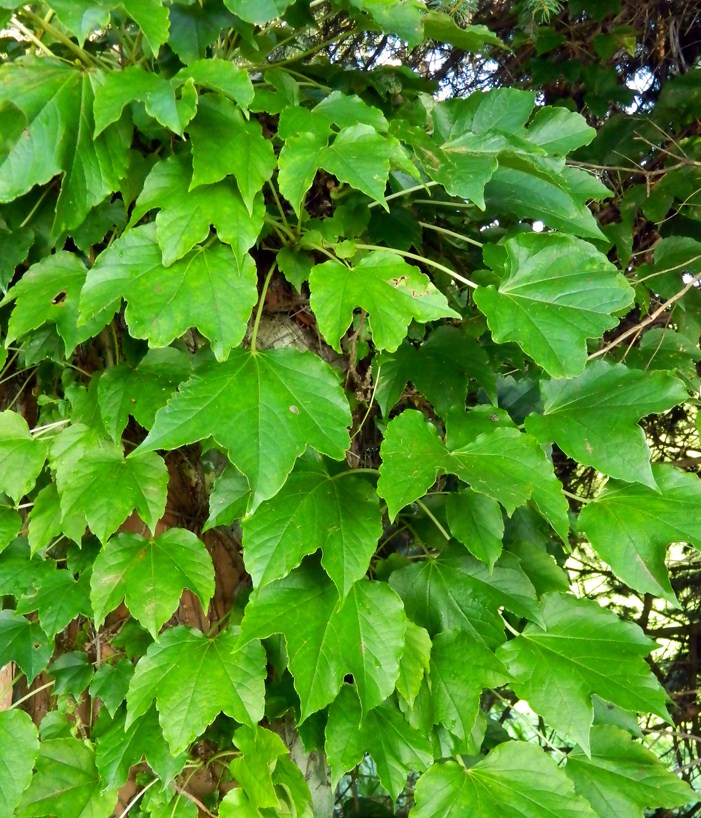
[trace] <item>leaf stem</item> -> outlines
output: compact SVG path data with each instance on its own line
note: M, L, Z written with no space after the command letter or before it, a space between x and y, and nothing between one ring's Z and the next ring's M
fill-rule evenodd
M251 353L255 354L257 350L257 337L269 285L277 265L276 259L271 265L265 278L258 303L257 310L251 335L250 346Z
M85 65L89 67L96 67L97 64L89 54L58 29L51 23L33 12L25 6L21 12L23 16L32 21L34 25L50 34L55 40L61 43L67 48ZM49 52L54 56L53 52Z
M585 498L580 496L576 494L563 489L563 494L568 497L582 504L586 504L591 502L591 498Z
M389 251L405 258L408 258L433 267L445 273L454 279L472 288L477 289L478 285L443 265L429 258L395 248L391 247L382 247L375 245L356 244L358 249Z
M358 427L351 437L351 441L354 440L361 431L371 412L380 380L381 366L378 366L377 374L375 378L371 395L368 404L367 409Z
M131 810L146 793L150 788L161 780L158 778L154 778L129 801L125 808L119 816L119 818L125 818Z
M447 542L451 540L451 535L447 532L445 528L432 512L430 510L422 500L418 499L416 503L435 525Z
M64 419L40 426L34 428L30 430L30 433L34 435L39 435L46 431L62 426L71 422L71 419Z
M288 222L277 191L272 181L268 181L268 186L271 191L282 220L283 224L288 228Z
M385 202L416 192L423 190L427 190L439 184L438 182L428 182L410 187L389 195L385 197ZM368 209L378 206L381 203L375 200L368 205Z
M364 467L360 467L362 468L349 469L338 473L332 476L329 480L334 480L342 478L342 477L351 476L363 473L375 475L379 475L379 470L374 468Z
M468 237L442 227L421 221L417 223L424 228L433 230L439 233L473 245L477 247L482 248L484 245L480 242Z
M51 687L55 684L55 680L53 680L31 691L24 696L19 699L11 705L9 709L14 709L40 692L46 689Z

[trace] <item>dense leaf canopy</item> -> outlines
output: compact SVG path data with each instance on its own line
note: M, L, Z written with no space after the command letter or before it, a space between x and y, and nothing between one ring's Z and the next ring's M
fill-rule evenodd
M697 692L701 528L698 425L701 250L700 24L696 3L565 0L448 3L440 0L201 0L0 0L0 812L0 818L201 818L354 818L395 815L417 818L632 818L698 814L701 732Z

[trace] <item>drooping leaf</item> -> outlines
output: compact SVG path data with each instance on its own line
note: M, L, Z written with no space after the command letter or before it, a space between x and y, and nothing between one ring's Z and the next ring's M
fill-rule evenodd
M229 766L233 777L246 793L251 803L256 808L276 808L280 806L272 777L278 758L288 754L288 750L281 738L271 731L258 727L249 727L244 725L234 732L234 743L241 753L241 757L233 759Z
M481 346L468 338L457 327L441 326L431 332L427 340L417 347L405 340L394 353L381 354L378 361L380 368L376 399L385 417L399 399L409 381L430 401L443 418L449 410L464 406L469 379L476 379L492 398L496 393L495 376L488 358Z
M297 458L309 446L335 459L341 459L348 444L349 408L335 376L327 364L313 354L292 349L274 349L253 353L246 350L234 350L226 363L201 367L164 409L157 413L155 425L138 451L177 447L212 436L226 449L233 463L247 478L254 493L253 506L271 497L282 487Z
M26 675L29 685L35 677L45 669L53 651L53 646L39 626L13 611L7 609L0 611L0 668L13 660Z
M370 753L375 763L379 780L395 800L404 788L409 773L425 770L432 760L431 748L427 737L409 725L396 705L390 699L364 716L354 687L344 685L339 695L329 709L325 747L332 774L332 785L336 786L344 773L353 769L363 758L366 752Z
M498 344L513 340L554 378L577 376L583 371L586 361L586 339L598 337L616 325L617 319L611 314L631 305L632 289L607 258L587 242L565 235L532 233L519 235L505 242L506 254L503 267L497 270L503 279L498 287L477 288L474 298L477 305L486 316L494 339Z
M591 757L578 747L568 754L565 771L572 781L578 793L588 800L599 815L614 814L623 818L643 818L644 810L663 807L669 809L693 802L698 799L688 784L666 769L655 754L642 745L634 741L626 731L612 726L593 726L591 733Z
M191 370L191 360L185 353L170 347L150 350L135 367L120 363L104 371L98 383L98 397L100 412L106 430L116 442L120 439L130 415L144 428L150 429L153 425L157 411L163 407L181 382L187 379Z
M184 750L221 711L242 723L252 725L263 717L265 662L265 652L258 641L249 642L243 647L236 647L237 637L230 631L223 631L214 639L192 629L178 626L166 630L158 642L154 642L137 665L127 696L126 730L149 709L155 698L163 733L174 754Z
M184 529L172 528L150 540L138 534L123 532L112 538L103 548L95 561L91 577L91 598L97 628L103 623L106 615L124 599L132 615L156 638L160 628L176 609L183 591L186 587L197 595L205 611L214 592L214 571L211 559L203 543L191 532Z
M162 0L120 0L120 4L130 18L138 25L154 56L157 56L161 45L168 41L169 30L170 26L167 6L163 5Z
M4 506L0 508L0 553L13 541L22 526L22 518L17 510Z
M266 23L282 15L286 8L292 4L293 0L225 0L225 4L228 9L242 19L250 23L261 25Z
M51 638L61 631L78 615L90 616L92 612L89 599L87 583L83 579L75 580L68 569L57 569L38 576L33 589L18 600L17 613L30 613L36 611L43 631Z
M485 45L492 45L504 47L502 41L484 25L476 25L458 26L450 14L430 9L423 18L425 35L428 38L443 43L448 43L464 51L477 52L482 51Z
M145 182L132 212L131 223L135 223L152 209L159 209L156 219L156 236L162 252L163 263L166 267L184 256L197 244L205 240L210 235L210 226L214 224L219 240L232 246L241 267L246 265L246 252L254 245L263 225L264 209L260 196L255 199L252 213L247 210L234 184L228 179L212 185L202 185L189 190L192 175L191 160L186 156L172 156L154 165ZM220 291L218 298L224 297Z
M195 3L191 5L172 4L166 11L169 17L170 33L164 39L186 66L207 56L208 48L220 35L223 28L231 26L235 19L223 4L209 2L204 4ZM136 7L142 0L128 0L130 5Z
M82 515L92 532L103 542L112 534L134 509L153 532L165 509L168 474L163 458L151 453L125 459L121 447L91 449L86 453L75 470L61 469L56 475L64 524L67 518ZM109 486L111 491L105 492L105 486Z
M25 791L20 804L19 813L28 818L38 818L49 815L60 815L64 818L109 818L117 800L117 792L113 789L104 790L104 784L95 766L94 752L85 743L73 738L55 738L41 741L35 771L30 787Z
M333 174L340 180L363 192L387 209L385 198L385 189L388 178L391 158L396 150L391 142L369 125L357 124L342 129L332 144L321 151L319 157L321 167Z
M320 165L320 151L326 147L328 138L326 133L306 132L291 135L287 138L280 153L278 163L279 167L278 184L282 195L289 201L296 213L300 214L305 195L311 186Z
M55 682L52 690L56 695L71 694L77 701L82 692L87 688L94 674L93 665L84 651L68 651L62 653L49 665L47 672L54 677Z
M7 595L12 595L18 598L23 594L29 593L39 584L48 578L50 574L54 573L54 567L50 561L39 558L33 559L25 538L20 537L16 539L5 548L0 555L0 594Z
M468 815L478 815L482 818L541 818L552 815L561 818L595 818L595 813L587 801L575 792L571 782L553 759L537 746L520 741L508 741L497 746L482 760L467 769L453 761L433 765L417 782L415 794L415 807L410 811L411 818L461 818Z
M77 36L79 43L82 45L90 32L96 29L105 27L109 20L111 7L115 4L110 0L94 0L89 5L76 4L70 0L51 0L50 5L54 10L62 23Z
M322 564L344 600L353 583L365 575L382 530L379 500L371 484L360 476L332 476L322 467L312 470L302 470L292 474L278 494L258 508L255 514L243 523L244 562L256 588L285 576L302 561L304 556L322 550Z
M119 119L126 105L134 101L143 102L147 113L168 129L181 136L186 125L195 113L195 109L184 110L182 105L178 104L173 83L159 74L147 71L140 65L128 65L123 71L110 71L96 95L94 108L95 120L95 135L99 134L111 124Z
M39 748L36 728L28 714L18 709L0 711L0 815L13 816L21 798L22 792L29 786L32 776L32 771Z
M657 489L642 485L610 481L602 493L580 512L579 526L587 535L598 555L611 566L616 575L635 589L664 597L676 606L677 600L671 586L665 564L666 547L672 542L688 542L701 549L701 527L698 510L701 499L701 485L697 476L679 471L670 466L660 465L654 467L652 472Z
M482 563L468 555L463 547L453 545L435 559L394 571L390 578L390 584L403 599L408 617L429 631L431 635L450 630L463 630L494 648L504 641L503 622L498 612L502 607L518 615L537 621L539 617L535 590L512 554L504 554L491 571Z
M480 696L485 687L498 687L510 681L508 673L496 656L484 643L462 631L453 630L438 634L434 637L431 654L430 677L431 692L436 722L442 724L451 732L461 739L468 738L478 716Z
M400 600L385 583L360 581L352 587L341 607L336 588L319 568L308 561L288 576L262 588L247 605L242 626L243 643L281 632L285 637L290 668L300 700L302 721L331 702L336 696L346 674L352 673L357 684L364 712L371 711L393 691L399 671L399 662L404 646L405 616Z
M405 645L402 655L399 668L399 674L396 685L397 691L411 708L419 692L424 676L428 673L432 642L427 631L410 620L406 620Z
M100 72L86 71L57 62L49 64L44 57L20 63L6 63L0 70L0 102L10 101L22 111L27 119L27 135L17 141L0 166L0 202L10 201L30 190L35 184L44 184L57 174L63 174L61 189L55 208L55 217L52 232L54 237L81 224L90 209L118 188L126 169L127 134L115 126L93 139L93 104L95 92L103 80Z
M131 767L141 762L144 757L150 767L161 779L164 785L169 783L182 769L187 760L187 753L172 755L159 724L156 708L151 706L143 716L134 720L130 726L125 729L126 714L123 708L119 711L108 728L98 737L95 756L96 764L106 786L117 788L125 785Z
M309 279L311 294L310 302L322 333L332 347L341 352L340 339L351 324L354 308L361 307L369 313L368 321L376 348L395 351L405 336L408 325L413 320L423 323L445 317L461 317L450 308L444 295L434 287L427 276L392 252L374 251L352 267L331 260L313 267Z
M246 254L239 258L229 247L216 243L208 247L199 247L167 268L163 266L161 250L157 242L155 225L151 224L128 231L103 253L88 275L80 300L81 316L88 316L118 308L122 297L128 302L125 316L132 335L149 340L152 346L164 347L195 325L211 342L213 350L219 359L225 359L231 348L239 344L245 333L247 321L257 296L255 267L252 258ZM156 279L160 286L153 287Z
M252 120L246 121L241 112L229 99L211 93L201 100L197 115L187 128L192 143L193 159L193 175L191 187L218 182L229 175L233 175L249 213L253 212L254 199L271 175L275 166L275 158L271 141L264 138L259 124Z
M34 264L11 289L3 300L3 304L15 301L15 305L9 323L5 342L7 346L17 339L27 335L31 331L47 323L54 324L65 345L66 354L70 355L77 345L96 334L105 323L100 316L92 317L84 325L78 326L78 302L81 289L85 281L87 270L77 254L61 251Z
M250 498L250 489L247 479L235 467L229 466L216 480L209 498L209 507L210 513L207 521L203 529L205 531L220 525L231 525L234 520L243 518L246 514Z
M615 614L592 601L555 593L543 596L542 611L543 625L528 624L522 634L497 649L497 655L514 678L513 689L523 698L558 731L575 740L589 753L589 734L593 716L591 696L595 693L604 699L627 710L652 712L667 720L666 695L644 658L656 644L645 636L637 625L620 620Z
M91 696L100 698L106 709L113 718L121 704L125 699L134 670L133 665L124 657L120 657L115 664L103 662L96 671L90 683L89 690ZM97 759L98 770L100 767L100 751L98 742ZM104 770L100 773L104 775Z
M546 106L539 108L528 128L528 138L548 151L549 155L564 155L590 143L596 134L595 129L589 126L582 115L559 106Z
M33 487L37 477L41 471L47 454L47 446L44 441L31 435L27 423L21 415L9 410L0 413L0 489L17 502Z
M472 491L465 491L449 495L447 502L448 521L451 533L475 556L491 568L501 554L504 525L501 511L497 502L490 498Z
M425 11L425 5L419 0L351 0L352 4L371 16L383 31L397 35L411 47L421 42L423 35L423 19Z
M687 393L681 382L664 373L635 370L602 361L593 361L578 378L542 381L540 387L544 402L542 414L531 414L526 420L526 428L544 443L554 441L568 455L581 463L589 465L612 477L654 486L650 462L650 454L643 431L636 423L647 414L663 412L686 399Z
M254 99L254 89L248 72L244 69L227 60L216 57L207 57L209 58L194 61L178 72L175 78L181 82L191 78L196 85L212 90L231 98L243 108L247 108Z

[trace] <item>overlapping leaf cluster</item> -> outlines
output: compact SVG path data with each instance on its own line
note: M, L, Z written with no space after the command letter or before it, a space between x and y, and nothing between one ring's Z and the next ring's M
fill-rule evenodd
M634 304L636 290L605 254L610 246L587 205L608 195L600 181L565 160L595 136L579 114L537 104L534 93L502 88L440 103L409 69L388 67L363 76L305 56L300 42L314 34L319 4L304 2L64 2L0 4L21 55L0 67L0 225L14 248L0 258L7 378L30 372L34 400L7 399L0 417L0 586L7 602L0 614L0 664L12 668L21 690L51 684L51 710L37 726L21 709L0 710L0 814L108 817L137 780L140 815L195 815L188 763L237 786L208 790L208 805L223 816L325 815L333 787L367 758L393 800L419 776L411 816L611 816L693 801L693 792L628 733L638 712L668 719L668 698L645 660L655 646L637 626L570 592L564 562L581 535L630 587L674 601L663 559L670 542L701 544L698 479L669 465L653 464L639 420L685 402L690 385L672 366L650 373L595 351ZM482 27L464 28L418 1L331 0L322 13L345 14L354 30L379 30L415 46L426 37L478 51L502 45ZM554 468L554 451L611 479L578 516ZM208 531L243 539L240 581L225 587L223 616L210 603L224 576ZM556 738L544 746L498 723L499 705L525 701ZM209 493L209 511L184 512L175 487ZM321 752L322 771L311 790L298 761ZM277 319L295 342L265 340Z

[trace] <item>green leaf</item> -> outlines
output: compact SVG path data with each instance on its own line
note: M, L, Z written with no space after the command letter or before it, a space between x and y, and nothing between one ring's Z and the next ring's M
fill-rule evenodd
M508 741L497 746L482 760L467 769L453 761L433 765L417 782L415 793L415 807L410 811L411 818L462 818L468 815L478 815L482 818L542 818L547 815L562 818L596 818L592 808L580 795L575 794L572 784L553 759L537 746L518 741Z
M14 509L4 506L0 508L0 553L14 540L21 528L23 522L19 512Z
M68 569L56 569L36 577L33 590L18 599L17 612L25 614L36 611L43 631L51 638L61 631L80 614L88 617L92 614L86 581L80 580L76 581Z
M131 65L120 71L110 71L96 95L94 108L95 122L95 135L99 134L111 124L119 120L125 106L134 101L143 102L147 113L168 129L181 136L185 127L195 113L193 108L186 113L177 101L173 84L160 75L145 70L139 65Z
M432 331L427 340L417 347L406 340L394 353L383 353L377 361L380 367L376 399L385 417L400 398L407 383L411 382L434 406L439 415L445 417L449 410L464 406L469 380L474 379L480 383L491 398L496 396L496 387L494 371L484 349L455 327L443 325Z
M396 685L397 692L411 708L419 692L423 678L428 672L432 645L430 637L427 631L408 619L405 636L405 646L402 655L399 668L399 674Z
M589 126L582 115L562 107L545 106L538 109L528 129L528 139L546 150L551 155L565 155L590 143L596 134L595 129Z
M120 0L120 4L130 18L138 25L154 56L157 56L161 45L167 42L170 27L168 9L163 5L162 0Z
M53 652L53 646L39 626L11 610L0 610L0 668L13 660L26 675L29 684L45 669Z
M205 525L203 531L219 526L227 526L232 524L234 520L243 518L246 514L250 498L250 489L247 479L234 467L228 467L215 481L212 491L209 497L209 516Z
M77 36L78 41L82 46L90 32L96 29L105 27L110 18L110 10L114 3L109 0L92 0L85 8L85 4L77 4L69 0L51 0L50 5L56 13L60 21Z
M475 303L486 316L494 339L498 343L514 341L553 377L574 377L584 370L587 355L586 339L599 337L603 332L616 326L618 320L611 314L632 305L632 289L606 258L590 244L570 236L532 233L518 235L504 243L506 252L503 268L494 268L503 278L498 287L479 288L475 293Z
M388 209L385 199L385 190L388 179L391 158L396 149L392 143L369 125L357 124L342 129L331 145L319 152L319 165L337 177L339 181L344 182L361 191Z
M502 608L535 621L540 618L534 588L522 570L517 559L510 554L503 554L491 572L484 564L468 555L462 546L449 546L444 553L433 559L395 571L391 575L390 584L403 599L408 617L434 635L443 631L462 630L491 647L495 647L504 641L503 622L498 612Z
M499 166L488 183L485 192L488 208L510 213L520 218L540 219L549 227L589 239L601 240L605 239L580 192L569 187L567 174L563 174L559 167L553 171L547 164L532 159L524 155L511 154L507 155L501 154Z
M354 308L360 307L367 311L374 345L378 349L396 350L406 335L407 329L412 320L423 323L445 317L459 318L460 314L450 308L446 298L417 267L408 264L394 253L387 251L374 251L363 258L353 267L334 261L328 261L313 267L309 279L311 291L310 303L323 336L333 348L341 352L340 340L352 322Z
M304 198L312 183L320 166L320 151L327 146L328 136L323 133L304 132L299 134L292 135L287 138L280 153L278 163L279 167L278 184L281 193L290 203L297 214L301 215Z
M414 410L407 410L388 423L381 449L382 462L377 488L378 494L386 501L390 521L394 519L402 508L422 496L435 482L439 474L449 470L450 457L438 435L436 427L427 422L422 413Z
M39 438L32 437L26 422L22 416L10 410L0 412L0 489L18 503L20 499L32 489L45 461L47 453L47 444Z
M481 52L485 45L492 45L504 48L503 42L484 25L476 25L458 26L448 13L431 10L423 17L425 36L428 39L450 44L463 51L474 52Z
M252 103L254 96L254 89L248 72L244 69L227 60L215 57L210 57L206 59L194 61L177 73L175 79L179 81L193 80L195 84L224 95L234 100L241 108L246 108Z
M208 2L203 4L197 3L190 5L171 4L169 9L170 25L170 37L165 36L169 45L184 64L188 65L207 56L208 47L219 37L223 28L231 26L236 20L220 2ZM130 4L136 6L141 0L129 0Z
M653 752L632 740L629 734L620 728L609 726L593 726L591 733L591 758L579 747L568 754L565 771L574 784L576 790L590 802L599 815L614 814L619 818L643 818L643 810L655 808L669 809L698 801L697 797L689 785L667 770Z
M104 661L96 671L89 686L89 692L91 696L100 698L106 709L113 718L121 704L125 700L130 682L134 671L133 665L124 657L120 657L114 665ZM100 746L98 742L97 757L97 763L100 770ZM104 770L100 773L104 775Z
M150 453L125 459L120 447L96 448L86 453L75 470L61 469L56 476L62 512L64 521L74 515L82 515L93 533L101 542L105 542L135 509L152 532L165 510L168 474L164 461L157 455ZM104 490L106 486L110 487L109 493Z
M5 343L8 347L18 338L47 323L55 324L57 330L64 342L67 356L71 354L77 345L99 332L105 322L101 316L93 316L84 325L78 326L78 303L81 289L84 284L87 272L83 263L75 253L60 251L34 264L10 290L1 303L16 302L9 322Z
M311 111L311 122L317 127L316 123L320 120L343 128L358 124L365 124L381 132L386 132L389 126L386 118L379 108L369 105L359 96L338 91L332 91L319 102Z
M247 22L258 25L264 24L281 16L284 12L293 2L293 0L224 0L224 3L228 9L239 17Z
M502 551L502 541L504 530L504 525L501 510L498 503L490 498L472 491L462 491L449 495L446 509L451 533L476 557L492 568Z
M170 347L149 350L142 360L134 367L124 364L113 366L104 371L98 382L98 397L100 412L106 430L116 442L120 439L130 415L144 428L150 429L153 425L157 411L164 406L182 381L186 380L191 371L191 360L187 354Z
M214 639L192 629L178 626L166 630L158 642L153 643L136 667L127 698L128 711L126 723L127 729L148 710L155 698L163 733L174 754L181 752L222 712L242 723L252 725L263 717L265 662L265 653L259 642L249 643L240 648L236 647L237 638L232 632L223 631Z
M302 470L291 475L279 493L272 499L260 505L255 514L243 522L244 562L256 588L288 575L309 554L322 549L322 564L344 600L354 582L365 575L382 533L379 499L371 484L361 476L331 475L322 466L313 470Z
M578 378L541 381L540 389L544 404L542 415L532 413L525 421L526 428L543 443L554 441L569 456L610 476L628 481L655 485L650 465L650 453L643 430L636 423L648 414L664 412L687 398L687 392L681 382L664 373L635 370L619 364L596 361L590 363Z
M253 353L246 350L234 350L226 363L206 365L200 368L165 408L157 412L155 425L138 451L177 447L212 436L227 451L232 462L247 478L254 492L253 505L274 496L284 483L296 460L308 446L334 459L341 460L348 445L349 408L331 367L313 354L292 349L274 349Z
M56 205L52 233L54 237L81 224L91 208L117 189L127 167L127 134L115 127L93 138L93 97L102 80L103 75L41 58L36 58L22 63L6 63L0 70L0 102L10 101L24 113L28 122L25 136L17 141L0 166L0 202L11 201L30 190L34 185L47 183L54 176L63 173L61 189Z
M150 707L144 716L138 718L125 730L126 714L122 708L110 725L97 739L96 754L96 764L106 786L114 788L122 787L127 781L130 769L144 758L152 769L166 786L182 769L187 760L187 754L171 755L170 749L163 736L155 707Z
M113 610L124 600L132 615L156 638L161 627L175 611L185 587L197 595L205 612L214 591L214 570L211 559L203 543L191 532L184 529L172 528L151 540L134 533L120 533L105 545L95 561L91 578L91 598L97 627L101 626L107 614Z
M374 709L364 717L354 688L344 684L340 694L329 709L325 748L332 773L332 786L336 786L345 772L350 771L362 760L366 752L370 753L375 763L378 777L383 787L389 791L393 799L397 798L406 785L407 776L412 772L422 771L431 763L433 756L428 738L408 724L399 710L390 700Z
M209 94L200 101L198 113L187 129L192 143L193 161L193 175L191 187L215 183L229 175L233 175L249 213L253 212L254 199L265 183L271 178L276 162L271 141L265 138L257 121L244 119L242 112L229 100L219 95Z
M242 340L251 310L257 298L255 264L250 256L237 257L231 249L221 244L198 248L166 269L162 263L160 246L156 243L155 227L151 224L129 231L103 252L89 274L81 296L80 309L83 316L118 307L122 296L129 302L125 314L132 336L148 339L152 346L165 347L194 325L210 340L216 356L221 360ZM158 279L160 287L153 287L154 278Z
M666 707L667 696L643 658L656 646L634 623L621 621L615 614L592 601L551 592L543 597L542 608L543 625L529 624L521 634L498 649L496 653L514 678L513 689L556 730L576 741L589 753L589 734L593 716L591 695L595 693L604 699L627 710L653 712L664 719L668 718Z
M352 4L371 16L383 31L400 36L411 48L417 45L423 40L423 22L425 11L425 5L419 0L351 0Z
M54 567L51 562L40 558L32 559L25 537L19 537L7 546L0 554L0 594L18 597L25 593L31 592L36 585L42 583L49 575L54 573Z
M117 802L117 792L113 789L103 792L103 783L97 771L92 749L84 743L74 738L60 738L41 741L34 777L30 785L23 795L18 813L29 818L37 818L48 815L59 815L63 818L108 818Z
M213 185L202 185L190 191L189 187L192 176L191 162L187 156L172 156L154 165L146 180L131 216L132 225L151 209L159 209L156 219L156 235L162 252L163 264L167 267L185 255L195 245L205 240L210 234L211 225L215 226L219 240L231 245L241 266L250 263L245 254L254 245L263 226L264 208L260 196L255 201L252 213L248 212L233 182L228 179ZM236 302L229 298L232 307Z
M245 725L234 731L233 742L241 753L241 757L233 759L229 765L230 772L238 784L243 788L251 803L256 809L271 808L275 809L280 806L279 799L274 786L273 775L279 758L287 755L289 751L282 740L277 734L257 726L251 727Z
M492 651L481 641L460 630L453 630L437 634L433 640L429 679L436 723L441 723L452 733L461 739L469 738L478 715L481 695L484 688L498 687L511 681L508 673Z
M701 549L701 523L697 512L701 498L701 485L696 475L679 471L670 466L660 465L653 468L655 488L637 484L627 484L612 480L595 500L582 509L578 523L599 555L625 583L643 593L648 592L665 598L674 605L678 604L670 583L665 563L666 547L671 543L688 542Z
M77 700L82 692L87 688L93 676L93 667L86 654L81 651L68 651L59 655L49 666L47 671L55 680L53 691L56 695L70 694Z
M15 809L20 801L22 793L29 785L32 777L32 771L39 748L36 729L29 715L20 709L0 711L0 814L10 816L15 815Z
M532 497L539 510L565 539L568 529L567 505L559 482L553 473L552 466L535 439L512 428L498 428L480 435L474 441L449 453L438 437L435 427L427 423L421 412L406 410L388 424L381 450L382 462L377 491L387 502L390 519L394 518L401 508L423 495L434 482L439 473L455 474L470 484L473 490L499 501L509 514Z
M264 587L248 602L242 624L242 639L246 645L251 639L266 638L275 633L283 633L286 642L289 665L300 700L301 721L330 703L336 696L346 674L352 673L358 687L364 713L369 712L393 691L399 671L399 661L403 650L406 621L401 603L397 596L385 583L362 581L355 583L340 608L336 588L318 567L308 561L287 577Z

